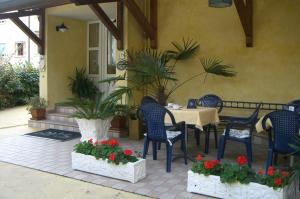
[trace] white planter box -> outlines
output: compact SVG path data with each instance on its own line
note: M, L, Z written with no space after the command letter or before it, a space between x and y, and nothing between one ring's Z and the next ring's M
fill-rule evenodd
M300 197L299 191L298 180L282 189L275 190L270 187L256 183L242 184L238 183L232 184L221 183L219 176L209 175L211 176L206 176L195 173L191 171L188 171L187 191L204 195L227 199L261 199L259 198L268 199L299 199Z
M81 142L86 141L90 140L88 139L93 139L94 141L99 140L99 141L106 140L109 138L108 135L109 128L111 127L111 122L112 118L109 118L105 120L97 119L93 119L89 120L85 119L79 119L77 118L76 120L78 124L80 131L80 132L82 136L80 140Z
M108 163L107 160L103 160L101 159L97 160L95 157L74 152L72 152L72 168L74 169L96 174L109 177L123 180L135 183L140 180L146 177L146 160L144 159L140 159L136 162L130 162L126 164L121 163L118 165L112 163Z

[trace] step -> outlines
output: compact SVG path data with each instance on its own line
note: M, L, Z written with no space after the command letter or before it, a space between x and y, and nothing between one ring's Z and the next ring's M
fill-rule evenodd
M70 117L70 115L65 113L48 112L46 116L47 121L48 120L61 122L72 123L76 124L76 122L75 118Z
M59 105L55 107L55 112L58 113L66 114L70 115L76 112L76 109L72 107L65 106L61 106Z

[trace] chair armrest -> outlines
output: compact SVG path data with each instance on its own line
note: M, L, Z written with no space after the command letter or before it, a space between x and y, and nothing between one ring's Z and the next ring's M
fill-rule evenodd
M166 129L169 131L182 131L185 127L185 123L186 122L182 121L180 122L179 122L168 128Z

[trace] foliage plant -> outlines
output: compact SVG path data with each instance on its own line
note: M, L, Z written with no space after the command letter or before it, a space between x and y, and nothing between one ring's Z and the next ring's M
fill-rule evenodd
M28 102L28 105L27 110L32 111L30 110L41 109L45 109L47 107L47 103L45 99L38 96L36 96L32 97Z
M117 165L121 164L119 163L125 164L129 162L134 162L138 161L138 157L133 154L132 150L128 149L123 149L123 148L119 146L119 142L118 141L114 139L104 140L100 142L99 141L95 141L95 142L91 139L87 141L85 141L75 145L74 150L75 152L83 154L88 155L94 156L97 159L107 160L109 163L113 163ZM140 154L136 152L135 152L138 156Z
M173 49L161 51L147 48L135 51L127 51L125 58L121 62L128 68L124 76L115 77L115 81L122 80L127 80L132 90L146 90L148 94L152 96L158 100L160 104L165 105L168 99L176 90L184 85L191 80L201 76L207 77L208 74L218 75L219 76L232 77L237 74L232 70L232 66L222 64L222 61L218 59L206 58L199 59L202 67L202 70L197 71L190 77L185 80L179 82L177 78L176 69L178 63L183 62L192 58L195 56L199 48L199 44L192 40L187 40L183 39L181 43L172 42ZM110 78L106 81L111 81L114 79ZM118 88L121 90L125 88Z
M292 171L290 181L292 181L296 179L297 178L299 178L300 180L300 163L299 159L294 158L296 159L296 160L292 169ZM294 138L294 142L293 144L289 144L290 147L294 149L294 152L289 155L295 155L295 154L299 155L300 153L300 135L298 135Z
M76 68L75 72L74 77L69 77L69 87L74 95L79 98L84 99L93 99L96 97L98 90L94 83L88 76L86 73L86 72L85 68L79 68L81 69Z
M272 187L275 189L282 188L289 183L290 174L288 172L280 170L276 170L271 167L268 170L266 174L260 169L256 174L255 171L248 166L246 156L238 156L235 163L221 163L217 160L203 160L202 155L197 155L196 160L193 164L191 170L195 173L202 174L206 176L213 175L220 176L220 180L222 183L226 183L230 184L235 183L247 184L251 182L255 182Z

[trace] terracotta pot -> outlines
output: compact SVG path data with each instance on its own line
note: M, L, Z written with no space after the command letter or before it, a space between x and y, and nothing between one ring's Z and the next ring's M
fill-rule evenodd
M114 129L125 129L126 127L126 117L124 116L115 116L111 122L111 128Z
M45 119L46 111L45 109L33 109L32 111L31 109L32 120L41 120Z

